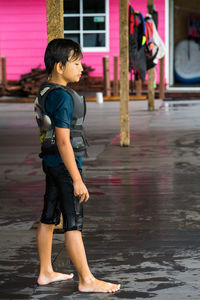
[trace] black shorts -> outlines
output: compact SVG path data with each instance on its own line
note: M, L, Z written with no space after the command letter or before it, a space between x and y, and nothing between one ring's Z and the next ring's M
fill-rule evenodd
M71 177L69 173L64 164L54 167L49 167L43 163L43 170L46 175L46 189L44 197L44 206L41 218L41 223L58 225L60 222L60 216L62 212L63 218L63 227L64 231L77 230L81 231L83 224L83 204L79 202L79 197L75 197L73 191L73 182Z

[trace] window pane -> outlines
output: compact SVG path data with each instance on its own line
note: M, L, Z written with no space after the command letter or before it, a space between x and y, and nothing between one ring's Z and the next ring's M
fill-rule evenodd
M94 33L92 34L84 34L83 37L83 47L105 47L105 34L103 33L98 33L94 34Z
M65 14L76 13L80 13L80 11L79 0L64 0L64 12Z
M79 19L80 21L79 17L64 17L64 30L79 30L80 28L80 23Z
M105 0L83 0L83 13L105 13Z
M103 16L99 16L97 17L84 17L83 20L83 29L86 30L104 30L105 28L105 17Z
M80 35L78 34L64 34L64 38L67 39L71 39L76 42L80 44Z

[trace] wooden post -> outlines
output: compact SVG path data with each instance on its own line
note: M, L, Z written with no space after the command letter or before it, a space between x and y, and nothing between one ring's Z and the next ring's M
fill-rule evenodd
M7 79L6 64L6 57L1 57L1 79L4 90L5 89L7 85Z
M63 7L63 0L46 0L47 21L47 26L48 42L56 38L64 38L64 26ZM62 229L63 227L63 219L61 214L61 219L59 224L54 228L56 229Z
M154 0L148 0L148 5L154 5Z
M136 96L141 96L142 94L142 81L139 77L139 79L135 80L135 86L136 92Z
M148 71L148 108L151 112L152 111L155 109L155 105L154 101L155 99L154 82L154 68L153 68L149 70ZM154 6L154 0L148 0L148 5L147 3L148 9L149 11L149 9L153 4Z
M148 70L148 108L151 112L152 111L155 109L155 105L154 101L155 97L154 84L154 68L152 68Z
M160 76L159 91L159 97L160 99L164 99L165 95L164 86L164 58L163 56L160 60Z
M120 29L120 145L123 146L129 146L130 144L130 136L129 113L129 47L128 24L128 0L119 0L119 7Z
M110 80L109 64L109 57L105 56L104 58L103 56L103 65L104 81L104 94L105 96L110 97L111 95Z
M47 20L47 26L48 42L56 38L64 38L64 26L63 7L63 0L46 0Z
M113 89L113 94L114 96L118 96L119 92L119 88L118 75L118 56L114 56L114 74Z

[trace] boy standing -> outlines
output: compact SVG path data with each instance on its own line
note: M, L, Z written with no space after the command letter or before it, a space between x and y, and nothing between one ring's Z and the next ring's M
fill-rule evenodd
M80 46L72 40L62 39L55 39L48 44L45 54L45 64L48 75L48 82L40 88L38 99L42 99L48 90L48 94L41 105L46 116L38 121L41 134L42 150L41 156L43 160L43 169L46 175L46 189L44 197L44 206L39 226L37 232L37 238L38 250L40 261L40 273L37 281L39 285L43 285L60 280L66 280L72 278L74 274L65 274L53 272L51 257L53 232L54 228L59 222L61 212L63 216L63 226L65 233L65 243L68 254L78 273L79 281L78 289L82 292L117 292L121 286L98 280L92 274L88 265L81 233L82 228L83 208L83 203L89 200L89 194L81 176L82 160L81 156L85 150L84 139L82 129L82 125L85 115L84 104L73 90L66 88L68 82L78 82L83 71L81 63L82 55ZM45 129L43 128L48 128L43 136Z

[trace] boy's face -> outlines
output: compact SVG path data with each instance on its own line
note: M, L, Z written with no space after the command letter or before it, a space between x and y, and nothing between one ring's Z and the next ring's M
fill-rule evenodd
M81 57L75 60L71 60L69 56L69 59L67 63L63 66L63 70L62 77L66 84L70 82L78 82L80 79L82 74L83 68L81 62Z

